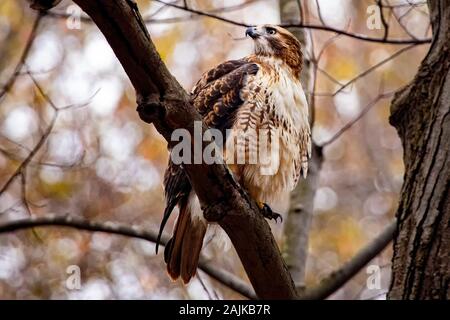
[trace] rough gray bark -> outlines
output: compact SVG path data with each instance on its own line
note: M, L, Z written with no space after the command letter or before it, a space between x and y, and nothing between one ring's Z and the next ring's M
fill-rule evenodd
M193 134L194 120L201 120L200 116L190 104L188 95L170 73L158 54L135 3L133 0L74 0L78 5L89 15L104 35L131 81L136 91L139 115L145 121L153 124L171 145L171 132L177 128L185 128ZM240 258L258 297L264 299L292 299L297 297L294 284L269 227L256 204L235 181L225 165L200 165L185 165L192 185L201 203L205 216L208 220L218 222L230 238Z
M301 289L305 287L306 262L307 260L309 235L310 227L313 214L313 203L318 184L320 170L322 162L322 150L314 144L312 152L313 154L309 164L309 170L307 179L301 179L295 189L291 192L289 208L287 215L284 233L285 235L285 246L283 252L283 256L293 279L297 287ZM295 0L280 0L280 15L282 24L289 24L298 23L301 17L300 10L306 10L299 7L300 3ZM311 71L312 73L312 62L304 56L304 65L301 76L304 90L312 91ZM305 29L295 28L290 28L290 30L300 41L304 50L306 50L308 43Z
M392 278L388 298L393 299L450 299L450 132L450 0L428 0L432 24L433 40L429 51L422 63L414 80L407 86L398 92L392 102L390 123L395 126L402 141L404 152L405 174L400 203L397 212L398 226L394 241L394 254L392 262Z

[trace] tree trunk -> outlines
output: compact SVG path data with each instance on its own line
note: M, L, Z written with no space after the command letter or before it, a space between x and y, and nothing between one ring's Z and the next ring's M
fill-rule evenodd
M395 126L402 141L404 152L405 174L401 197L397 213L398 226L394 241L394 253L392 263L392 278L388 298L393 299L450 299L450 260L449 256L450 246L450 125L450 0L428 0L433 33L433 39L429 52L423 61L413 82L398 92L392 102L390 123Z

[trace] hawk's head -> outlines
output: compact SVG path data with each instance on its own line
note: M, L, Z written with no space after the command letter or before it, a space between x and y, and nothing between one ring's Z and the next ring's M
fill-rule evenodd
M298 40L294 35L285 29L275 25L270 25L269 24L246 28L246 34L252 38L255 44L254 54L264 56L272 56L281 59L292 68L293 72L299 74L302 66L302 55L300 42Z

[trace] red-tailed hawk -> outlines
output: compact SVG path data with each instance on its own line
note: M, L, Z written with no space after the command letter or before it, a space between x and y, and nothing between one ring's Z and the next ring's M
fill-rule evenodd
M192 91L192 103L202 116L206 125L223 131L230 129L223 152L224 158L235 178L262 208L271 210L266 204L280 197L283 191L289 191L294 188L300 175L306 176L308 168L308 159L311 153L311 143L307 101L300 80L300 74L302 67L302 56L300 43L291 33L281 27L270 25L247 28L246 33L254 42L254 53L242 59L224 62L203 75ZM179 206L179 215L170 241L166 246L164 255L169 275L175 280L180 277L186 283L195 275L199 257L208 223L204 218L199 202L182 167L169 161L164 183L167 204L160 230L160 234L175 205ZM278 140L276 170L268 174L262 172L260 163L238 163L232 161L241 142L236 142L241 134L251 130L258 132L264 129L268 134L268 144L274 144L275 136ZM251 148L248 144L244 146L246 158Z

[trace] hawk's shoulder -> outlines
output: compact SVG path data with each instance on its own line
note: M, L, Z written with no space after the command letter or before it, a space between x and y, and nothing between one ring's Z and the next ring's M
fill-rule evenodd
M227 61L217 66L204 74L193 88L191 98L194 106L202 116L207 125L222 130L230 128L236 111L244 102L241 97L241 90L245 87L248 76L255 75L259 69L258 65L245 58L244 59Z

